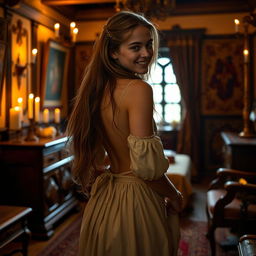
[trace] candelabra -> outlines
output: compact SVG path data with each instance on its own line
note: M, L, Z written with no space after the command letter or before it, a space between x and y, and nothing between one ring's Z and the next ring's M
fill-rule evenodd
M249 68L250 68L249 63L249 37L248 30L250 25L256 27L256 15L255 13L251 13L250 15L244 17L242 23L243 21L244 35L244 48L243 52L244 56L244 86L243 107L243 129L239 134L240 137L246 137L244 138L250 137L254 137L255 135L253 132L252 127L250 123L250 117L249 119L250 113L250 107L251 103L250 96L251 98L250 92L249 73L250 75Z
M26 135L25 141L37 141L40 139L36 136L35 131L35 122L33 118L30 118L29 120L29 124L27 136Z

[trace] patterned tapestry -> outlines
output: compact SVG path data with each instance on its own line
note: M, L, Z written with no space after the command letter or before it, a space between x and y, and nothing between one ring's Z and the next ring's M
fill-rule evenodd
M201 113L204 115L238 115L242 114L243 102L243 41L240 39L206 39L203 44L202 61L202 86L201 97L202 101L201 108Z

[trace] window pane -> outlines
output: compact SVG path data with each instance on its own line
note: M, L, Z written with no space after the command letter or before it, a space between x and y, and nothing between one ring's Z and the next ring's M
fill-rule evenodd
M179 103L181 101L180 90L177 84L167 84L165 87L165 101L168 103Z
M158 84L154 84L153 86L152 84L153 94L154 102L157 103L161 103L163 98L162 93L163 95L163 90L162 86Z
M175 120L175 121L180 122L181 112L181 108L179 104L166 104L165 107L165 121L169 123L170 123Z
M165 57L161 57L163 58L158 58L157 62L161 65L163 66L167 64L169 61L170 63L170 59Z
M173 71L172 65L170 63L165 69L165 73L164 78L166 83L176 83L176 77Z
M161 122L162 118L162 105L160 104L155 104L154 109L155 109L154 114L154 119L156 123L157 123Z
M156 65L152 67L150 74L151 74L148 80L148 83L152 84L153 83L161 83L163 79L163 74L162 76L163 71L160 65L158 64L156 64Z

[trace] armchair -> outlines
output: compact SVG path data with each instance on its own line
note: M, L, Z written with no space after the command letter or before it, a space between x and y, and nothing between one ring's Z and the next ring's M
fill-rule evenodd
M211 183L207 192L206 211L208 222L208 227L207 238L209 239L211 250L211 255L215 256L216 251L215 232L216 228L223 227L227 227L236 229L240 236L241 235L248 233L252 227L255 227L256 219L256 172L247 172L231 169L221 168L216 171L216 178ZM244 183L238 181L243 177Z

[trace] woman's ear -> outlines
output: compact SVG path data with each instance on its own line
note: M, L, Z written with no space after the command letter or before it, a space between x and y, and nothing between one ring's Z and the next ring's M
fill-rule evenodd
M112 54L111 52L111 56L114 60L118 60L118 53L117 52L113 52Z

